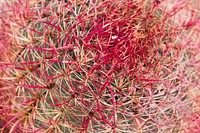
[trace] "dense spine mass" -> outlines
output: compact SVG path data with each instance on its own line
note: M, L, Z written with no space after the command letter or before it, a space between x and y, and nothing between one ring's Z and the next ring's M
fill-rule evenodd
M172 4L170 0L159 1L155 0L87 0L83 1L75 0L63 1L65 0L43 0L35 1L17 0L13 2L2 3L2 9L0 15L0 108L0 131L7 133L25 132L66 133L71 132L112 133L149 133L200 132L199 103L200 90L199 85L199 76L200 56L198 52L200 48L199 31L199 9L195 7L199 1L174 0ZM183 14L188 17L182 17Z

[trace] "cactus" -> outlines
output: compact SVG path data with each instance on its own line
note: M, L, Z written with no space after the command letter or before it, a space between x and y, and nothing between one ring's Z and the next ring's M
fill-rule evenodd
M199 76L200 56L198 52L200 48L199 31L198 1L175 0L172 4L170 0L159 1L141 0L87 0L83 1L75 0L41 0L33 1L17 0L2 3L0 18L0 55L1 53L0 64L0 126L1 132L18 133L16 132L33 133L38 133L42 132L49 133L53 132L58 133L78 132L109 133L156 133L170 133L181 132L195 133L200 132L199 103ZM180 16L184 13L187 17L185 18Z

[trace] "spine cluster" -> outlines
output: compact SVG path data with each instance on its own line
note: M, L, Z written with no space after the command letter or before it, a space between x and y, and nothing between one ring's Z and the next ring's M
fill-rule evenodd
M159 1L143 0L84 0L86 1L70 0L66 1L62 0L43 0L35 1L17 0L12 2L2 3L3 6L0 13L0 122L0 131L4 133L15 133L20 132L29 133L52 133L69 133L67 132L94 133L167 133L183 132L194 133L200 132L199 101L200 92L199 79L200 56L199 53L200 45L199 26L199 9L194 7L198 4L198 1L175 0L174 4L170 4L170 0ZM186 13L187 19L181 16L182 13Z

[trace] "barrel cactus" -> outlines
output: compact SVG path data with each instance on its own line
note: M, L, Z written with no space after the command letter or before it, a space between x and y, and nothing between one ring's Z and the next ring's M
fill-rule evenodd
M199 24L200 22L199 17L198 0L162 0L73 0L16 0L2 3L0 18L0 104L0 128L2 133L16 133L20 132L29 133L66 133L70 132L91 133L175 133L181 132L195 133L200 132L199 100L200 92L199 79L200 57L199 53L200 47Z

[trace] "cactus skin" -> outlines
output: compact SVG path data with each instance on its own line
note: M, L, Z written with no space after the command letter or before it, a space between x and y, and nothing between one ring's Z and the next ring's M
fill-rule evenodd
M49 133L53 132L58 133L78 132L117 133L135 133L139 132L143 133L182 132L191 132L195 133L200 132L199 103L199 76L200 56L198 52L200 44L198 30L198 26L199 22L197 13L198 9L194 10L194 1L187 2L183 0L175 1L172 9L166 7L170 2L169 0L161 1L139 0L132 1L114 0L94 0L86 1L70 0L72 1L56 0L51 1L45 0L31 1L20 0L3 4L4 9L1 10L0 19L0 54L2 55L0 65L0 128L3 133L11 132L38 133L42 132ZM179 21L177 16L186 10L191 15L189 20Z

